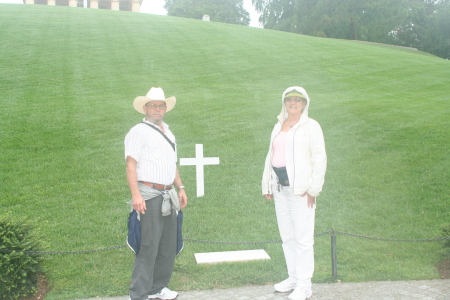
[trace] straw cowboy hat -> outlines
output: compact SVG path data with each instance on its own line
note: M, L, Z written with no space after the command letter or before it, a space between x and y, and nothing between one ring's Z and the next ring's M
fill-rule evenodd
M134 99L133 106L135 110L142 114L146 114L145 113L143 109L143 106L150 101L163 101L166 103L167 107L166 112L170 111L175 105L176 103L176 98L173 96L166 99L163 91L159 86L158 88L152 87L148 93L144 96L139 96Z

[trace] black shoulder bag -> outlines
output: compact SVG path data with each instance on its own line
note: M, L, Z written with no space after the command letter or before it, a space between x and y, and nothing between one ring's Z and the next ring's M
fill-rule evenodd
M147 123L143 122L140 122L147 125L151 128L155 130L161 134L169 143L172 147L175 152L175 145L162 131L151 125Z

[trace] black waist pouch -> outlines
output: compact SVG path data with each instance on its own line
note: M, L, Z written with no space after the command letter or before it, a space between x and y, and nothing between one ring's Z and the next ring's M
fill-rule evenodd
M273 167L273 169L276 174L278 179L278 183L282 186L289 186L289 181L287 173L286 167L283 167L279 168Z

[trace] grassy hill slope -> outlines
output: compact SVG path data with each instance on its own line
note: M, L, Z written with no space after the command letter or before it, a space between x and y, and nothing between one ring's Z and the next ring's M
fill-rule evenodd
M220 157L220 166L205 166L205 197L195 198L195 167L181 166L180 170L191 203L185 211L184 238L228 242L257 242L279 240L272 202L265 201L260 194L260 181L270 133L281 107L281 94L287 86L302 85L311 97L310 116L321 123L325 136L329 163L324 189L317 202L316 233L334 230L369 236L398 239L425 239L438 237L442 224L450 222L449 202L450 134L449 120L450 62L410 49L351 41L316 38L269 30L171 17L112 11L31 5L1 5L0 9L0 145L1 213L38 220L48 239L51 251L72 251L96 249L124 244L129 195L124 170L123 139L128 130L143 118L131 107L134 97L146 94L151 86L162 86L167 96L177 96L177 105L165 118L177 138L179 157L194 157L195 144L204 144L204 156ZM171 289L199 289L275 282L286 278L280 243L234 245L187 242L181 256L177 259ZM338 235L338 266L340 279L346 281L438 278L435 266L440 258L440 243L407 243L379 241ZM127 248L86 254L49 255L45 265L52 290L45 299L68 299L127 294L133 256ZM263 248L273 257L270 261L208 266L195 265L193 253ZM328 234L316 238L316 282L332 281Z

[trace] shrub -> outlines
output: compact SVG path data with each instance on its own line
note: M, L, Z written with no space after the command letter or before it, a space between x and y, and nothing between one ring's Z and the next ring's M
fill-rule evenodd
M450 237L450 223L449 223L442 225L442 237ZM447 254L450 255L450 239L446 239L443 241L443 245Z
M38 275L42 273L41 264L43 256L37 252L42 251L43 247L42 237L38 232L36 227L22 219L12 219L10 216L0 217L0 300L14 300L27 295L34 294L36 290Z

